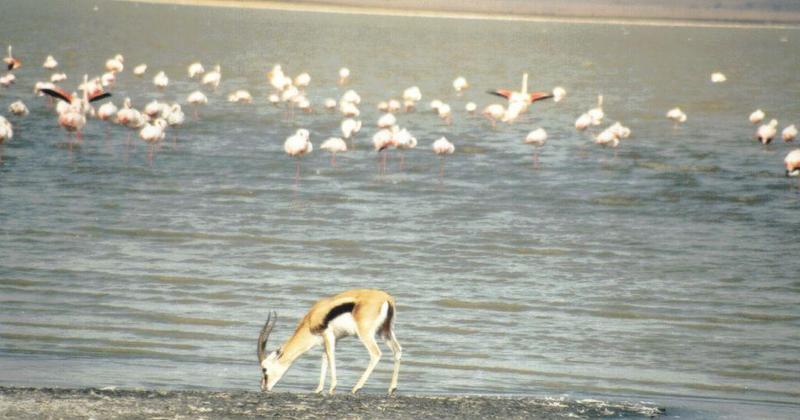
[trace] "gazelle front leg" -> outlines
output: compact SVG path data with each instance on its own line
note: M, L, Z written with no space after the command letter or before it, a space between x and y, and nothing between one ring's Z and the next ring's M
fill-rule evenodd
M355 386L352 390L352 394L358 392L363 386L377 364L381 356L381 352L374 338L374 334L366 334L360 337L362 341L370 354L370 361L367 368Z
M321 368L320 379L318 387L313 391L316 393L321 393L324 388L326 378L328 363L327 354L324 352L321 359Z
M329 331L324 334L324 341L325 351L330 369L331 382L329 390L329 394L334 394L337 383L336 375L335 356L334 354L336 341L335 337L333 333Z

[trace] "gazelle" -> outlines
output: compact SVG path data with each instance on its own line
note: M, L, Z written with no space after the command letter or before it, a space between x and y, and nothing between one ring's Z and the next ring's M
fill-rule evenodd
M337 384L334 352L337 339L348 336L357 336L367 349L370 355L370 361L365 371L351 392L355 393L362 388L380 359L381 352L375 340L376 334L380 334L394 354L394 368L389 390L390 395L396 390L401 357L401 347L393 333L393 323L395 311L395 299L386 292L368 289L354 289L317 301L298 324L294 333L279 347L268 355L266 353L267 340L276 323L277 314L273 312L269 316L259 335L257 353L262 372L261 387L262 391L270 391L297 358L320 343L324 345L319 386L314 391L318 393L324 389L327 370L329 365L331 381L328 393L334 393Z

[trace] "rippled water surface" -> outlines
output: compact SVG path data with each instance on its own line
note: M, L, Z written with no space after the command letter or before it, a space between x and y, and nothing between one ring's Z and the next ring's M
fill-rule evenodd
M144 5L106 2L56 1L0 3L0 44L11 43L24 64L11 88L0 88L0 111L20 97L32 111L26 119L14 118L16 137L0 147L0 385L257 389L255 338L270 308L281 316L272 341L281 341L315 299L352 287L382 287L398 299L397 334L405 349L400 385L408 393L493 393L547 395L634 396L659 402L682 397L699 413L734 404L759 407L754 412L791 412L800 398L800 294L798 247L800 192L783 175L784 144L756 145L747 116L758 106L783 123L800 123L799 32L785 29L672 28L585 24L503 22L356 16ZM223 82L206 107L177 132L177 148L166 142L149 164L143 142L126 151L126 129L90 120L83 143L70 150L46 100L32 96L31 85L50 74L39 66L48 53L56 56L72 90L82 73L99 74L106 59L124 53L126 67L113 91L116 104L129 95L139 108L154 98L183 101L198 85L185 76L191 61L222 64ZM335 169L318 149L302 160L300 184L294 185L294 161L283 154L282 141L299 127L310 129L313 144L338 133L339 116L322 110L322 99L343 93L335 83L340 66L352 69L351 87L361 93L363 128L352 151L339 156ZM402 171L396 150L390 153L387 175L380 175L370 141L379 114L374 105L415 84L424 92L420 110L397 117L421 142L406 154ZM496 101L486 89L517 86L524 70L537 90L562 85L569 91L566 101L538 103L515 124L492 129L486 120L463 112L467 100L483 106ZM266 71L276 62L291 74L309 71L315 113L289 116L267 103ZM571 127L576 117L593 106L597 93L604 94L607 119L628 124L634 133L616 152L600 149ZM366 366L366 350L352 339L339 345L339 384L347 389ZM315 388L320 350L301 358L277 388L304 391ZM551 135L536 170L523 136L540 125ZM430 144L442 134L456 143L456 153L447 158L443 180ZM452 104L455 120L449 127L426 109L435 97ZM386 355L365 390L383 393L391 371ZM252 106L228 104L225 95L244 87L257 98ZM690 115L684 126L674 130L663 114L678 105ZM157 92L149 81L158 69L172 79L165 93ZM472 84L463 96L455 96L449 83L460 74ZM146 79L136 79L129 70L142 61L150 65ZM727 73L728 83L712 86L707 77L716 69Z

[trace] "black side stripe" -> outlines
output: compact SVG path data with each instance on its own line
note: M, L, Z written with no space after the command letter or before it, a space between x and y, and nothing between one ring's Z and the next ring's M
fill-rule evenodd
M321 331L325 330L330 322L339 316L346 313L352 313L352 312L356 304L352 302L339 305L331 309L326 316L322 324L319 328L320 332Z

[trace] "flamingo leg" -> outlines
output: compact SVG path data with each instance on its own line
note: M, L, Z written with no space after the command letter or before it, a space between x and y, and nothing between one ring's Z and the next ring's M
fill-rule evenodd
M299 183L300 171L300 162L298 158L296 158L296 168L295 179L295 183L296 187Z
M332 153L331 161L332 167L335 167L336 165L336 153Z

